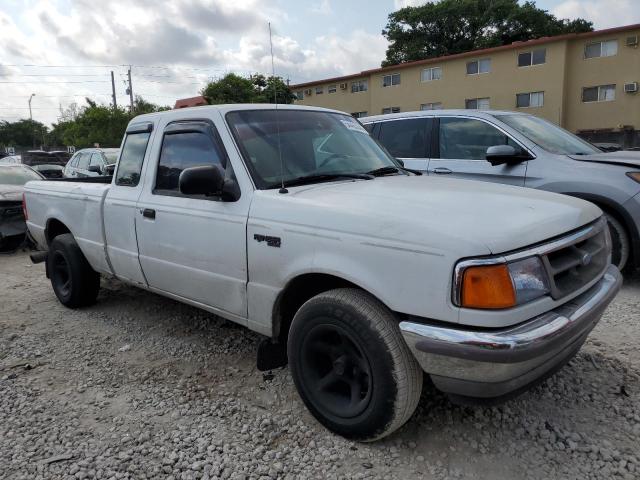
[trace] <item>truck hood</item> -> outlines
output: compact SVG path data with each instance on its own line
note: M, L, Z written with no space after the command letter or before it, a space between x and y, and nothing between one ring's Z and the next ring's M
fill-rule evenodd
M615 152L610 152L588 155L570 155L570 158L579 161L591 162L615 165L625 166L633 168L640 168L640 152L634 151L617 151Z
M414 176L395 176L364 180L319 184L289 189L289 194L280 194L275 190L257 191L256 196L265 197L252 203L252 220L287 224L291 226L307 227L320 233L333 232L337 236L361 236L372 240L389 241L407 248L418 246L437 254L481 255L502 253L538 243L580 227L598 218L602 213L596 205L571 197L527 188L464 180Z

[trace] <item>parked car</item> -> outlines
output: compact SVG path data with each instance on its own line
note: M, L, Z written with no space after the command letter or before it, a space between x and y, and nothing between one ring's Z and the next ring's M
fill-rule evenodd
M86 149L78 150L66 165L64 172L64 176L68 178L80 178L98 176L105 176L112 175L119 153L119 148L88 148Z
M220 315L267 336L258 350L258 368L267 369L289 363L295 386L312 414L329 429L354 440L374 440L389 434L408 420L420 400L424 369L439 389L455 397L497 397L523 389L559 368L577 352L622 284L618 269L610 264L610 242L605 220L598 206L576 198L536 190L411 174L378 145L354 118L340 112L317 108L252 104L202 107L139 115L128 124L117 169L110 185L97 178L79 182L29 182L24 199L29 229L41 250L31 259L46 262L54 293L63 305L73 308L95 302L103 274Z
M23 187L26 182L32 180L43 180L43 176L27 166L16 164L0 164L0 251L12 250L18 247L24 240L26 228L22 205L22 201Z
M13 164L18 164L22 163L20 155L9 155L1 158L0 159L0 165Z
M43 175L46 179L57 179L64 178L64 167L60 165L44 164L34 165L32 168Z
M454 110L434 110L367 117L360 119L374 137L380 141L392 155L402 160L407 167L436 175L517 185L566 194L588 200L599 206L606 214L613 240L613 263L622 269L627 265L634 267L640 266L640 153L624 152L603 153L594 146L550 122L528 114L502 111Z
M29 166L34 166L46 164L51 165L59 165L64 166L70 158L70 154L65 151L55 151L33 150L22 153L21 158L22 163Z

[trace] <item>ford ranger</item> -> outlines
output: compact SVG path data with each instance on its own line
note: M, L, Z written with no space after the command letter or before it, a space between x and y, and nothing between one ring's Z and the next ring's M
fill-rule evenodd
M96 302L102 274L214 313L267 336L258 350L258 368L288 364L297 390L311 413L329 429L350 439L369 441L381 438L403 425L416 410L425 372L437 388L459 400L508 397L545 378L575 355L620 287L621 275L611 263L611 241L601 209L583 200L542 191L480 182L422 176L405 169L379 146L357 120L338 111L291 106L232 105L175 110L138 116L128 125L113 178L28 182L23 204L29 230L40 247L33 261L44 261L56 298L71 309Z

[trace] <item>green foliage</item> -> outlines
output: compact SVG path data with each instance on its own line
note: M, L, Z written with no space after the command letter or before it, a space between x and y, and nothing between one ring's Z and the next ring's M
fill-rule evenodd
M37 146L74 146L78 148L92 147L95 143L103 147L119 147L128 122L134 117L141 114L169 110L167 106L162 107L149 102L139 96L135 98L133 112L121 107L115 109L111 106L101 105L88 98L86 107L80 108L75 104L71 104L66 110L62 111L59 121L53 124L51 130L39 122L33 122L33 128L30 120L22 120L15 122L0 122L0 147L8 146L32 148L34 132Z
M285 103L288 104L292 103L295 97L289 88L280 77L266 77L260 74L245 78L235 74L230 73L221 79L207 84L200 93L207 99L210 104L245 103L274 103L274 90L277 97L277 103L281 104Z
M0 121L0 147L18 146L26 146L31 148L34 144L39 147L47 134L47 127L39 122L26 119L14 122Z
M521 5L517 0L442 0L434 3L430 2L418 7L406 7L390 14L386 28L381 32L390 42L382 66L459 53L477 49L504 45L546 36L593 31L592 23L582 19L569 20L559 19L545 10L537 8L533 1L527 1Z

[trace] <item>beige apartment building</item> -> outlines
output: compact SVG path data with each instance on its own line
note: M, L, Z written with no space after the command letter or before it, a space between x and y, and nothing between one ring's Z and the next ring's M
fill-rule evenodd
M548 37L513 44L364 71L357 74L294 85L292 89L298 97L297 104L318 106L336 109L362 116L426 109L449 109L472 108L522 111L545 118L595 141L614 141L630 146L640 146L640 24L590 32Z

